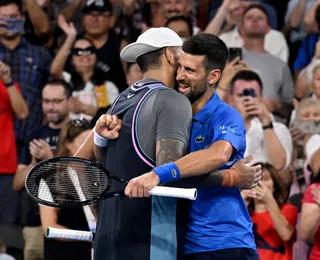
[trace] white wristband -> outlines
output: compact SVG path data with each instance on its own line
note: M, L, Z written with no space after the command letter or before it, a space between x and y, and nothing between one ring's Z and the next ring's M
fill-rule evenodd
M305 149L307 160L308 163L310 163L312 156L320 147L320 136L319 134L315 134L313 135L312 135L306 144Z
M101 148L107 147L108 143L108 139L103 137L96 133L95 128L93 129L94 131L94 141L95 145L99 146L97 147L103 147Z

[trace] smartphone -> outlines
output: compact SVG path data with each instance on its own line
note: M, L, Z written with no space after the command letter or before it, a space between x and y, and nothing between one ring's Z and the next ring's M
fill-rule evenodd
M302 133L309 134L319 134L320 132L320 123L318 120L317 122L313 121L307 121L295 119L293 123L293 127L300 130Z
M24 31L24 19L10 18L0 18L0 21L5 22L5 24L0 24L0 28L4 28L7 32L14 33L21 33L21 35Z
M255 89L251 88L245 88L243 91L241 96L249 96L254 98L255 97L256 97Z
M240 48L228 48L229 54L229 60L228 58L229 62L230 62L236 58L236 57L240 57L240 60L242 60L242 49Z

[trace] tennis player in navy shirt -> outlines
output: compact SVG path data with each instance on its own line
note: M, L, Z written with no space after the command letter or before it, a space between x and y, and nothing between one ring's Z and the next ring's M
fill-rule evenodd
M246 149L245 126L242 117L235 109L221 101L215 90L216 85L227 62L228 52L226 45L215 35L207 34L198 34L183 43L183 51L180 57L177 78L179 85L179 92L188 97L192 104L193 118L190 141L190 154L176 161L154 168L153 171L131 180L128 185L125 192L128 197L141 197L141 192L145 196L149 196L148 191L157 185L172 182L187 177L205 175L217 169L230 169L227 175L221 177L221 183L215 188L198 188L198 197L191 205L187 222L187 228L185 250L186 260L197 260L222 259L227 260L232 259L259 260L252 231L252 222L245 204L240 193L241 184L237 176L236 169L232 167L237 161L243 158Z

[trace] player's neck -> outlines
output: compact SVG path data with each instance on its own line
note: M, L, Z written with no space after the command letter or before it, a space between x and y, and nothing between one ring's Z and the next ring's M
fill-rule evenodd
M194 114L198 113L201 109L202 110L211 98L212 96L215 92L213 88L212 89L208 89L203 95L194 102L193 101L192 106L193 114Z
M171 75L170 72L167 71L163 69L159 70L150 70L146 72L143 74L144 78L149 78L157 80L161 82L165 85L170 88L173 88L174 86L174 77L170 76Z

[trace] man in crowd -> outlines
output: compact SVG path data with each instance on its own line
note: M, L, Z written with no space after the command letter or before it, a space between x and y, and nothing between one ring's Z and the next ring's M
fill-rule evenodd
M24 190L24 185L26 176L30 169L37 163L43 160L48 159L53 157L55 152L60 130L69 119L69 99L73 93L70 85L64 81L59 79L55 79L49 81L45 86L42 92L42 107L48 123L42 126L35 128L32 133L29 142L23 149L22 155L18 165L18 169L14 178L13 187L15 191L20 192ZM24 232L25 244L24 259L36 259L43 258L43 234L42 232L38 204L29 199L26 224L23 231Z

